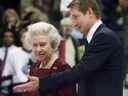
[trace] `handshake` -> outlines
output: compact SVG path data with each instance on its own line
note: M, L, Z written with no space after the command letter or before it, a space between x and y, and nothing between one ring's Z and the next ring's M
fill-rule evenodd
M14 86L13 89L14 93L23 93L21 92L25 93L23 92L29 92L37 90L39 87L39 78L34 76L28 76L28 82L25 82L25 83Z

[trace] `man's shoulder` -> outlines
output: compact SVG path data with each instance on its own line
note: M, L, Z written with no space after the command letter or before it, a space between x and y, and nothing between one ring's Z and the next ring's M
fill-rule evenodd
M105 26L103 27L99 30L100 31L95 34L95 38L98 39L98 38L103 40L100 41L103 41L111 43L115 45L115 44L123 46L122 45L122 44L121 40L118 35L117 33Z
M115 32L111 29L105 26L106 25L101 25L98 29L96 33L96 35L100 36L98 35L104 35L109 37L113 37L117 39L118 38L119 40L119 37L116 32Z

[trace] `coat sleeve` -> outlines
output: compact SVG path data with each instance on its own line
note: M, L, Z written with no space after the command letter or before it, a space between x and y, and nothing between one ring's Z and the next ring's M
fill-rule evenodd
M71 69L66 70L62 72L57 72L59 73L54 74L44 77L40 78L39 83L39 90L42 91L46 91L53 90L53 89L68 85L74 84L80 80L84 78L85 79L86 77L86 79L98 70L104 66L106 61L111 55L112 54L117 50L118 50L118 45L119 45L117 40L112 36L107 35L103 33L104 34L99 34L93 38L93 42L91 42L88 49L86 53L83 57L79 64L77 64Z

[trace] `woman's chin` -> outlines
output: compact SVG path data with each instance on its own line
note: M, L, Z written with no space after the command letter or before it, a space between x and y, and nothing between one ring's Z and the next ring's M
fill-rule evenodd
M37 61L44 61L44 59L40 57L41 58L38 57Z
M42 62L46 62L46 59L44 58L39 58L38 60Z

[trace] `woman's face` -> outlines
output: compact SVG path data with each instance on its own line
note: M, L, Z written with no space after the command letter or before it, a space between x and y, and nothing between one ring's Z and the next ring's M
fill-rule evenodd
M32 50L35 56L36 60L46 63L50 60L50 58L52 55L52 49L49 38L47 37L49 36L43 35L39 35L37 36L33 36L32 39L33 41L32 46Z

